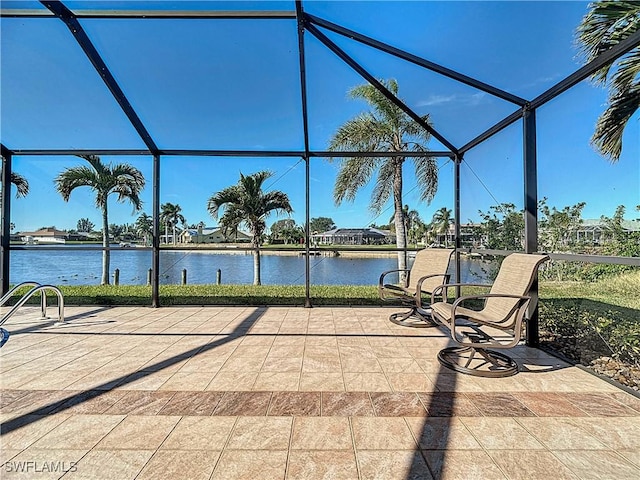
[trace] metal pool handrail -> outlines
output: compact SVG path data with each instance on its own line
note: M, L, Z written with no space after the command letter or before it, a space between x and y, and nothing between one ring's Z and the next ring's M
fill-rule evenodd
M12 289L0 299L0 306L6 302L11 293L21 286L31 285L35 285L34 287L21 297L19 301L0 319L0 326L5 322L36 293L41 292L42 302L41 301L42 317L47 319L46 314L47 305L46 298L46 291L49 290L53 291L58 297L58 322L64 322L64 300L63 295L59 288L52 285L41 285L35 282L25 282Z

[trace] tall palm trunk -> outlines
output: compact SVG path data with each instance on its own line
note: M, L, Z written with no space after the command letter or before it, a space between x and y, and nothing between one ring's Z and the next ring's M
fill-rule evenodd
M108 213L107 205L106 200L102 206L103 239L103 245L104 249L102 255L102 274L101 285L109 285L110 283L109 279L110 261L110 251L105 248L109 247Z
M407 268L406 255L406 233L402 200L402 160L398 158L394 158L395 168L393 184L394 219L396 234L396 248L404 250L398 252L398 269L403 270ZM400 285L406 285L407 279L406 272L400 272L399 281Z
M254 245L254 250L253 254L254 258L254 285L261 285L261 264L260 251L259 240L256 240L254 236L253 247Z

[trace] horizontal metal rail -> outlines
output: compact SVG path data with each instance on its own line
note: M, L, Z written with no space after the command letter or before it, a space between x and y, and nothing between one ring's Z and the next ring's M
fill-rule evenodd
M176 156L213 157L270 157L275 158L304 157L306 152L299 150L284 150L280 151L262 150L219 150L197 149L158 149L158 155L167 157ZM153 156L152 152L148 150L90 149L77 150L73 149L9 149L5 147L12 156L62 156L77 155L124 156ZM373 152L351 151L322 151L309 151L309 157L327 158L362 157L389 157L391 153L378 151ZM393 152L393 156L404 157L437 157L452 158L454 153L446 151L438 151L408 152Z
M537 252L547 254L552 260L556 260L574 262L582 262L598 264L612 264L619 265L636 266L640 267L640 257L609 256L601 255L578 254L570 253L559 253ZM461 253L469 253L493 256L506 256L512 253L523 253L522 251L518 252L514 251L485 249L472 249L463 247L457 250Z
M62 293L58 287L51 285L41 285L37 284L34 287L21 297L19 301L0 319L0 325L4 324L8 319L12 316L36 293L41 292L43 311L43 318L46 318L46 291L49 290L53 291L58 297L58 322L64 322L64 299ZM30 283L34 283L32 282L25 282L25 284Z
M85 19L165 19L169 20L184 19L296 19L295 11L283 10L266 11L236 10L232 11L224 10L150 10L122 10L108 9L102 10L94 9L81 10L71 9L72 13L78 18ZM42 9L26 9L15 8L0 10L0 17L7 18L56 18L50 11Z

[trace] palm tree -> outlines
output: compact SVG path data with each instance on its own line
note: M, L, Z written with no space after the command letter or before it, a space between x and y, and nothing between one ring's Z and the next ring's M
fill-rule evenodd
M153 231L153 218L147 214L143 212L136 220L134 227L136 234L142 237L144 242L144 245L147 246L149 237L150 237Z
M414 245L418 243L419 233L424 227L423 222L417 210L408 210L405 216L406 222L406 226L410 242L414 244Z
M260 266L260 246L261 238L266 228L266 219L271 212L292 214L293 210L287 195L280 191L263 192L263 183L274 174L268 171L262 171L246 176L241 173L239 181L236 185L228 187L216 193L209 198L206 208L215 220L218 216L220 209L224 207L224 213L219 222L229 228L237 228L241 224L245 224L251 235L251 243L254 250L254 285L261 285Z
M128 164L104 164L98 155L78 155L88 162L89 166L81 166L69 168L64 171L54 180L57 190L62 196L64 201L68 201L73 190L78 187L87 186L96 193L95 202L97 208L101 209L102 219L103 247L109 247L108 198L111 194L117 194L117 201L122 203L128 201L133 205L134 211L138 211L142 205L140 194L146 184L143 174L136 168ZM109 285L109 274L110 254L109 250L103 250L102 265L102 275L101 284Z
M423 225L418 211L414 210L410 210L408 205L404 205L402 212L402 216L406 235L409 243L417 244L417 239L416 237L418 229ZM395 219L395 215L393 214L388 223L394 223Z
M361 158L357 157L339 158L340 166L334 189L334 200L338 206L345 200L353 201L359 189L368 184L377 173L370 201L370 209L378 214L386 202L392 197L394 209L394 221L396 233L396 244L399 249L405 249L407 242L403 211L402 187L403 183L403 165L406 159L412 158L415 170L415 178L420 188L421 200L430 202L437 190L438 175L435 158L403 157L393 153L406 151L423 152L427 151L426 145L431 135L422 127L408 117L376 88L369 84L353 87L348 94L353 99L364 100L373 110L362 113L340 126L330 141L329 151L371 151L388 152L390 156L381 158L371 157ZM383 85L397 96L399 86L395 80L382 81ZM398 251L398 269L406 269L406 257L404 251ZM423 120L429 123L429 115L424 115Z
M168 226L171 225L172 227L172 241L173 245L176 245L176 226L179 222L184 225L186 222L185 217L181 213L182 209L178 204L174 204L167 202L161 206L161 211L160 215L161 221L165 222L165 239L168 235Z
M637 46L615 62L615 68L610 64L597 71L592 77L595 82L602 85L608 85L609 91L607 108L599 118L591 141L599 152L614 162L619 160L622 150L623 132L628 121L640 107L640 46ZM636 1L597 1L590 4L590 10L584 17L577 30L577 35L581 50L588 62L627 38L640 29L640 3Z
M449 228L453 220L451 216L452 212L451 210L446 208L447 207L442 207L434 213L431 224L433 229L434 233L438 235L444 235L445 243L445 247L448 247L448 236Z

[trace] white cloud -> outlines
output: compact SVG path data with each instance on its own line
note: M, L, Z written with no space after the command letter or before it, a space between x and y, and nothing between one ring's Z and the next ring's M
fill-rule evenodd
M419 106L431 106L444 104L449 103L456 100L457 95L432 95L425 100L420 101L416 104Z
M417 106L421 107L442 105L454 103L461 105L470 105L474 106L482 103L487 95L486 92L479 92L471 94L463 94L441 95L431 95L426 99L418 102Z

